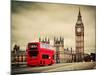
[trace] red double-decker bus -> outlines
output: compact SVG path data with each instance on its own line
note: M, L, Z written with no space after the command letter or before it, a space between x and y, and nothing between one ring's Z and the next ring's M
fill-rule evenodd
M30 44L29 42L26 50L27 54L26 61L27 59L27 65L30 66L34 66L47 65L51 65L55 63L54 57L55 51L52 49L51 49L49 44L38 42L30 42Z

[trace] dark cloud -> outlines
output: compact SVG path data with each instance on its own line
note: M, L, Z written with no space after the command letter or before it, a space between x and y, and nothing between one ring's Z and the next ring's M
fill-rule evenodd
M19 1L11 1L11 9L12 13L15 13L20 12L21 9L32 10L45 10L39 3L35 2L31 2Z

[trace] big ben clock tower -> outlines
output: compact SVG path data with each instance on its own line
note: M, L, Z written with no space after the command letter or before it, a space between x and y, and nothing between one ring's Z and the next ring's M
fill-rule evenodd
M75 39L76 43L75 41L76 46L76 50L75 48L76 52L76 56L75 58L76 60L74 61L78 62L81 62L83 60L84 54L84 26L82 21L82 17L80 12L80 8L79 10L78 17L75 27Z

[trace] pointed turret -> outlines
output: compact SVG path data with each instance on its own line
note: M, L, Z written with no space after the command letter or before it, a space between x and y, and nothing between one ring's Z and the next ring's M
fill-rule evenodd
M79 9L78 17L81 17L80 8Z
M78 21L82 21L80 9L79 7L78 19Z
M62 41L62 37L60 35L60 41Z
M47 38L45 36L45 44L47 42Z
M50 39L48 37L48 44L50 44Z
M82 18L80 10L80 7L79 10L79 11L77 20L76 25L82 24L80 25L84 24L82 22Z
M39 37L39 42L41 42L41 37Z
M42 42L44 43L45 42L43 37Z

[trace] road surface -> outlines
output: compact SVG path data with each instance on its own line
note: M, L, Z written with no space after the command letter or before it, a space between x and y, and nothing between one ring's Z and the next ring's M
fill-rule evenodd
M65 71L79 70L82 70L95 69L96 65L96 62L81 62L77 63L62 63L56 64L49 66L33 67L28 67L25 65L21 67L17 68L13 68L12 70L12 74L19 74L32 73L38 73L51 72Z

